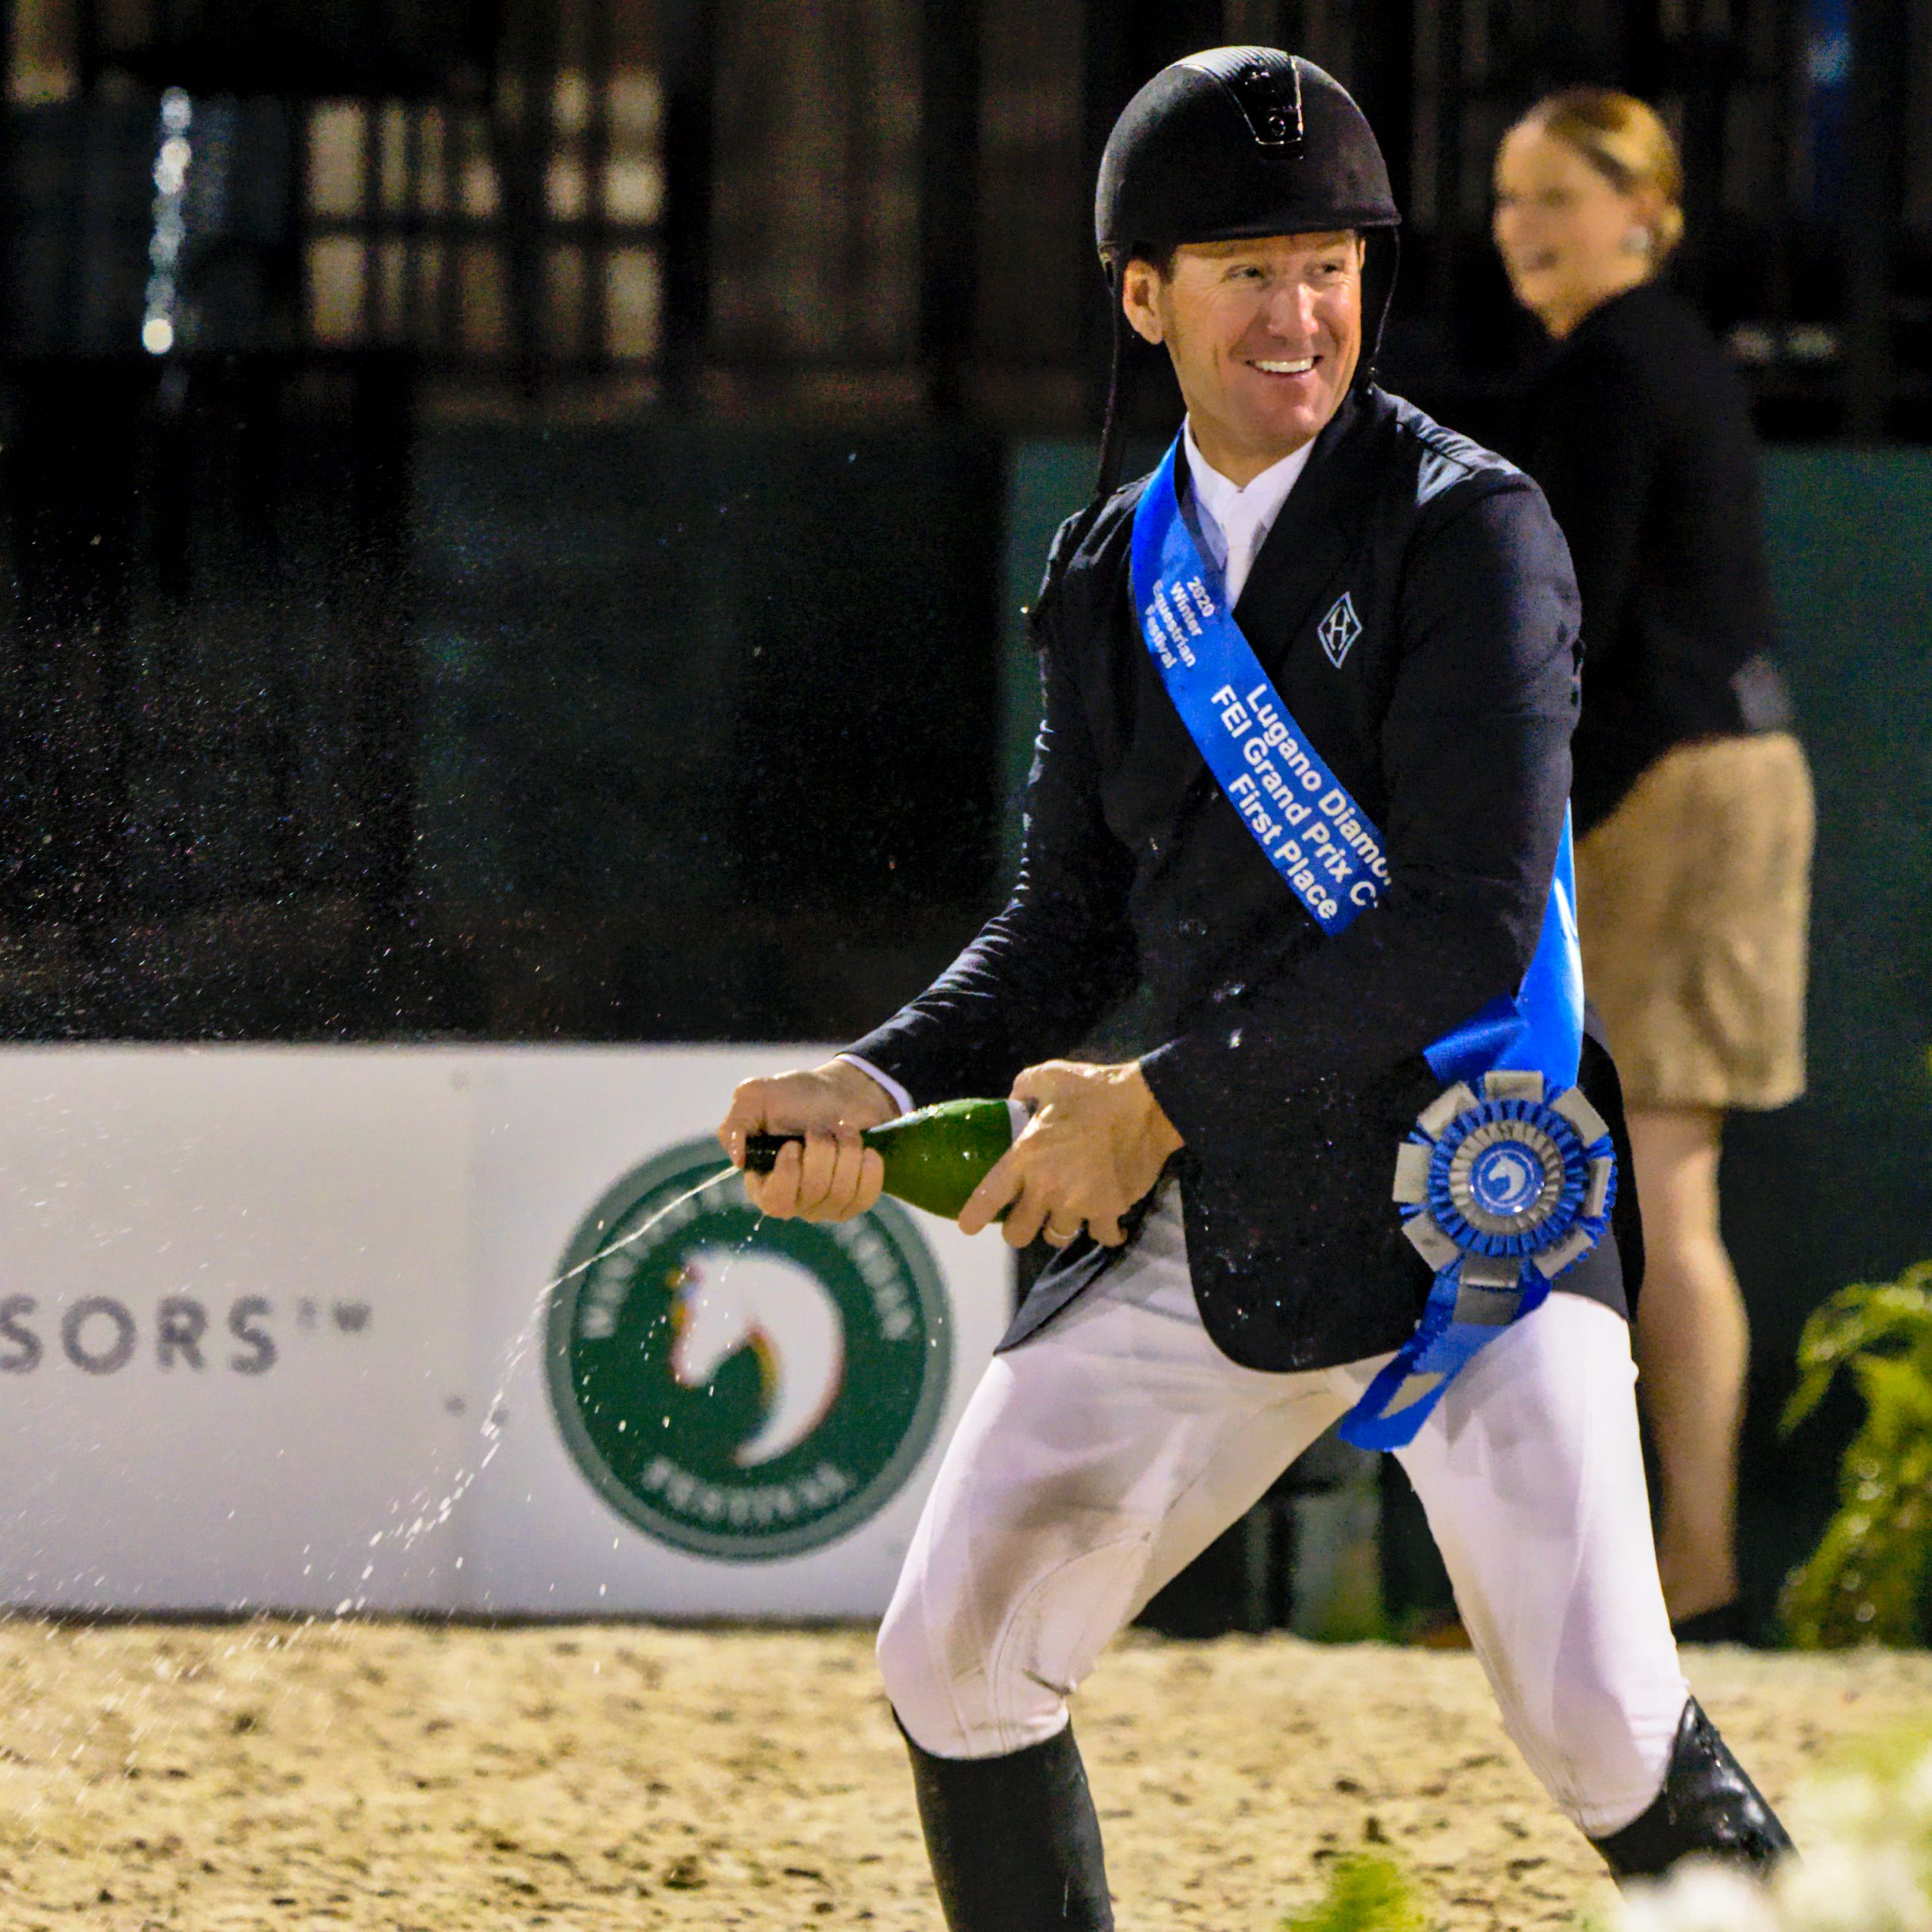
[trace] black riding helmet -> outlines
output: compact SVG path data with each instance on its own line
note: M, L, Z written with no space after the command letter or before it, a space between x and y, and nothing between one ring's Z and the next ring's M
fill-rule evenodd
M1369 381L1395 275L1397 212L1380 145L1356 102L1331 75L1307 60L1273 48L1239 45L1198 53L1164 68L1136 94L1116 122L1103 153L1096 195L1095 238L1109 285L1115 349L1097 495L1103 500L1117 486L1124 441L1121 392L1129 325L1121 309L1122 276L1131 258L1161 262L1180 244L1354 229L1371 238L1364 276L1364 350L1355 383Z

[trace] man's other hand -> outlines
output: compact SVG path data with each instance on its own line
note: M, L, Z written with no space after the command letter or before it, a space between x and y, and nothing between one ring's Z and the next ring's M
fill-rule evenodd
M1053 1246L1065 1247L1086 1227L1102 1244L1116 1247L1124 1240L1119 1219L1153 1187L1166 1161L1183 1143L1144 1081L1137 1062L1103 1066L1054 1060L1026 1069L1013 1084L1012 1096L1034 1110L1028 1128L977 1187L958 1218L962 1232L977 1234L1005 1207L1004 1238L1017 1248L1042 1235Z
M870 1209L882 1191L883 1164L878 1153L863 1146L862 1132L895 1117L897 1108L876 1081L848 1062L835 1060L817 1068L746 1081L737 1087L717 1137L734 1164L744 1170L746 1140L754 1133L804 1137L787 1141L769 1175L743 1173L744 1186L754 1206L766 1217L823 1221L844 1220Z

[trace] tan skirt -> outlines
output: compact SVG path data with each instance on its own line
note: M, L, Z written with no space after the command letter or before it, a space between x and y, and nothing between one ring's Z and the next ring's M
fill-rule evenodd
M1807 761L1795 737L1781 732L1679 746L1647 769L1613 814L1577 847L1578 912L1586 991L1602 1015L1629 1109L1768 1109L1788 1103L1804 1089L1804 1010L1814 802Z

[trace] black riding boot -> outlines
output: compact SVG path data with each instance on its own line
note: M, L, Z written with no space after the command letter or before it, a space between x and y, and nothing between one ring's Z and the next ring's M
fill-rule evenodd
M1112 1932L1114 1924L1105 1875L1099 1826L1070 1725L1043 1743L992 1758L963 1760L933 1757L908 1738L920 1817L937 1888L949 1932Z
M1686 1706L1662 1791L1652 1804L1630 1825L1593 1842L1617 1878L1659 1877L1683 1856L1700 1854L1762 1871L1793 1849L1789 1835L1694 1698Z

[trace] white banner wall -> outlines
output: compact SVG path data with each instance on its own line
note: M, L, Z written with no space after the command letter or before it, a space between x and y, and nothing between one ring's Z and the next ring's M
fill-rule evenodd
M328 1608L358 1592L384 1608L433 1601L438 1581L411 1559L369 1565L399 1489L454 1463L460 1421L445 1410L472 1316L465 1267L467 1180L462 1109L438 1055L228 1050L71 1048L0 1052L0 1594L9 1603L77 1607L195 1608L250 1603Z
M701 1193L640 1229L715 1164L704 1140L738 1078L818 1054L797 1046L752 1049L14 1048L0 1054L0 1601L17 1607L185 1611L250 1607L801 1617L874 1614L882 1607L940 1448L1004 1324L1011 1276L1004 1245L894 1207L838 1230L757 1223L735 1180Z

